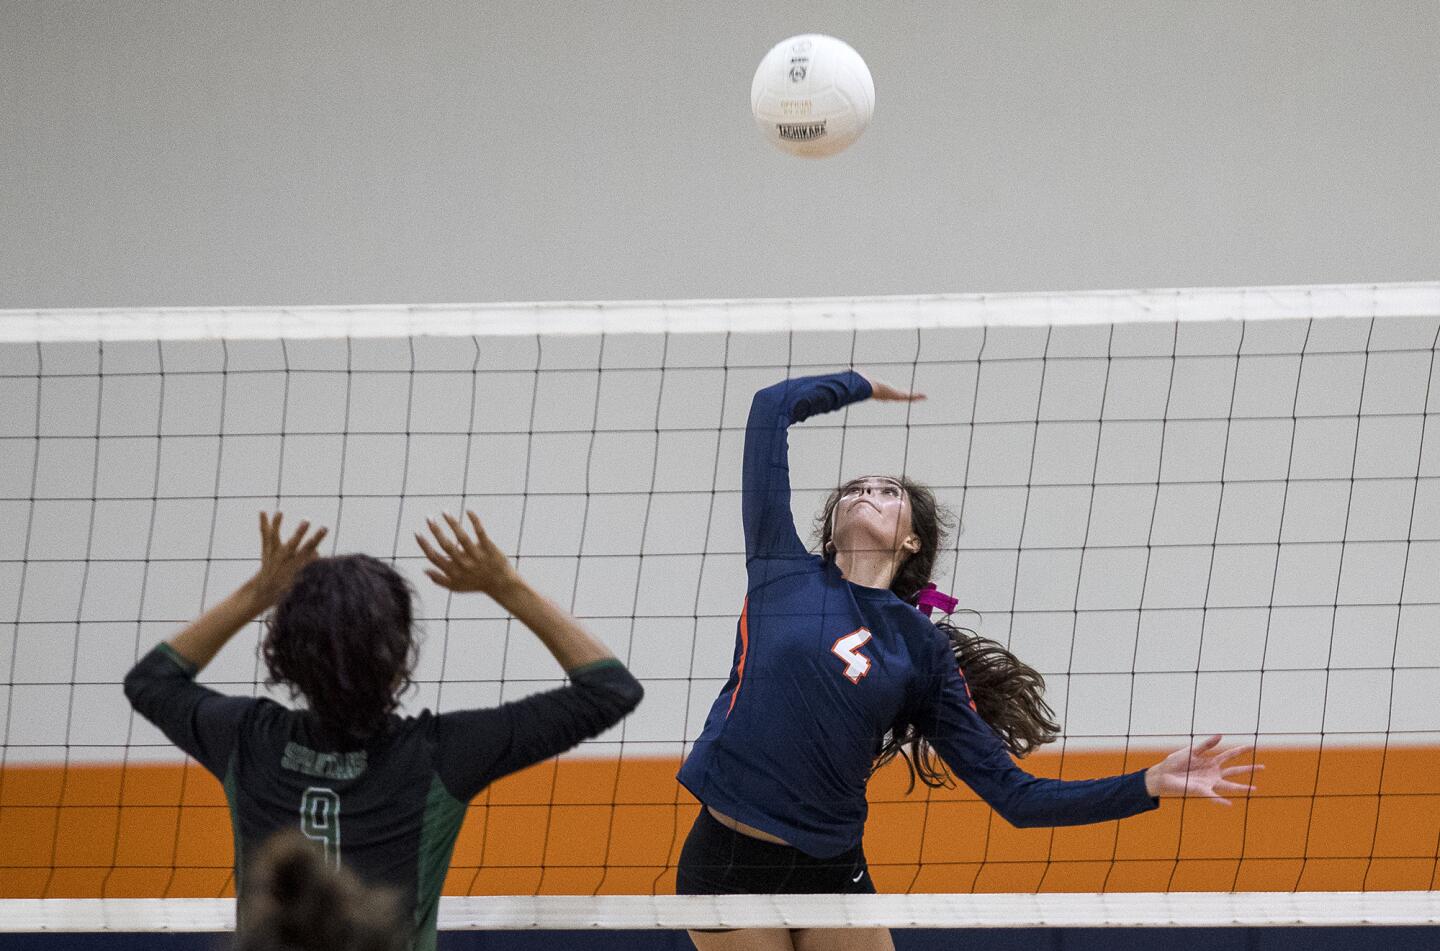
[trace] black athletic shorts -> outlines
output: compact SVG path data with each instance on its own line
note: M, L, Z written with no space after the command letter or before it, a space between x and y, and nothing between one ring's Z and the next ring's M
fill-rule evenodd
M831 858L817 859L791 846L764 841L733 830L722 824L702 805L679 857L676 894L874 894L875 890L861 845Z

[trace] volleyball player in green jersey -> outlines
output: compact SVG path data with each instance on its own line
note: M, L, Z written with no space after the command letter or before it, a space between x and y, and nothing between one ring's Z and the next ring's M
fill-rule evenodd
M306 522L286 539L280 533L281 517L261 515L261 565L252 579L138 662L124 680L131 705L223 783L234 829L237 895L244 899L248 858L276 831L297 828L324 850L328 862L353 870L364 882L397 889L413 923L413 949L434 949L440 891L468 802L493 780L560 753L618 723L642 698L641 686L608 649L567 613L529 587L469 512L470 528L447 514L449 531L430 521L431 540L415 536L432 566L426 574L451 592L483 592L535 633L569 675L570 685L491 708L404 717L395 714L416 660L410 586L393 568L369 556L316 557L325 529L312 532ZM226 696L195 683L195 676L237 632L273 608L262 649L271 678L305 700L305 709L290 709L267 699Z

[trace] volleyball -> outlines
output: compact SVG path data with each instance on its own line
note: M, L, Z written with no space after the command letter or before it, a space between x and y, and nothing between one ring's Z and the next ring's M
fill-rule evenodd
M772 48L762 60L752 81L752 111L761 133L776 147L792 155L809 158L825 157L837 154L852 144L866 130L874 111L874 84L868 67L857 51L841 40L826 35L806 34L788 38Z

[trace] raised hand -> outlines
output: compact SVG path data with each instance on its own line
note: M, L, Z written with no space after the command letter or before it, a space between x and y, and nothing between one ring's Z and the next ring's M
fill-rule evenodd
M259 515L261 542L261 565L252 582L255 592L267 606L276 602L291 586L299 571L317 558L318 546L329 532L323 526L311 534L309 521L302 521L288 539L282 538L280 531L283 513L275 512L272 517L261 511Z
M1170 754L1162 761L1146 770L1146 789L1153 796L1192 796L1210 798L1226 806L1232 803L1224 796L1253 791L1254 785L1231 781L1230 777L1249 773L1265 768L1260 764L1243 763L1229 766L1225 765L1249 749L1243 745L1216 752L1212 752L1221 740L1221 735L1214 735L1192 746L1184 747Z
M900 401L911 402L927 399L924 394L901 390L885 382L876 380L864 374L859 374L872 386L871 398L880 401Z
M169 641L170 646L198 669L204 668L227 642L245 626L268 611L290 588L300 570L316 559L318 546L328 533L323 527L311 534L309 521L302 521L288 539L281 537L280 528L283 516L278 511L271 516L262 511L259 515L261 542L261 565L253 576L223 600L209 608Z
M466 510L474 538L458 519L448 513L443 516L454 538L431 518L426 523L434 539L434 546L422 535L416 532L415 538L433 567L425 572L437 585L456 592L482 592L494 597L503 589L512 585L517 576L508 559L489 538L476 514Z

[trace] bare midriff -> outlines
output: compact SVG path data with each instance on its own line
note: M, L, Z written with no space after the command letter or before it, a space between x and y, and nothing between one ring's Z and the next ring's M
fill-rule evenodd
M706 807L709 813L720 823L730 829L753 838L772 843L783 845L790 845L784 840L774 835L736 820L718 811L712 807Z

